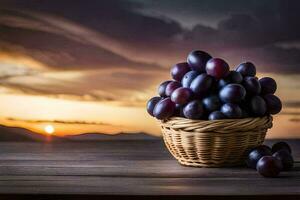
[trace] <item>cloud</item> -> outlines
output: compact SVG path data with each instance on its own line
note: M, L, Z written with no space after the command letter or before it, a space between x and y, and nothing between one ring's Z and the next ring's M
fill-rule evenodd
M111 38L86 27L60 17L32 12L13 10L6 10L0 14L0 25L1 30L0 37L1 47L0 52L21 57L42 63L46 70L36 69L26 65L21 73L16 66L20 64L19 62L12 62L7 73L2 73L1 85L5 89L6 93L19 93L35 95L43 95L51 97L90 101L113 102L124 105L138 105L143 104L146 99L145 90L153 81L157 80L164 69L157 64L138 61L136 57L126 54L126 46L120 45L123 47L118 49L119 43ZM0 69L6 69L7 64L0 62Z
M248 9L244 9L240 2L233 1L223 6L224 8L216 6L216 2L203 1L199 2L190 1L190 4L195 6L205 13L200 15L191 6L187 6L192 15L200 17L206 15L212 17L218 15L218 23L214 28L201 24L197 24L190 30L185 29L180 23L167 17L174 11L178 11L182 3L175 1L174 5L168 7L170 13L166 10L165 15L149 16L139 10L146 10L148 5L152 11L155 7L159 11L158 4L152 8L150 3L146 3L131 1L118 1L102 3L93 0L89 5L77 0L72 7L64 8L68 1L61 1L60 5L53 1L46 1L42 3L34 1L24 4L13 4L14 0L5 4L7 8L14 7L7 14L10 18L4 15L3 23L10 24L26 30L36 30L32 33L22 33L26 41L30 41L30 34L34 38L40 37L35 35L37 30L58 35L63 37L52 39L53 35L43 34L42 38L36 40L47 50L49 56L48 63L64 60L63 66L76 63L80 66L103 62L108 58L125 67L142 65L148 63L149 68L156 69L155 63L169 67L172 63L184 60L188 52L193 49L204 49L219 57L223 57L228 60L230 64L236 65L245 60L252 60L262 72L281 72L286 73L299 72L297 65L299 61L299 49L283 47L277 44L300 40L300 30L297 19L298 15L297 9L300 7L300 3L295 1L289 2L277 0L270 4L267 0L260 3L247 3ZM105 50L111 52L129 60L143 63L130 63L126 64L126 60L109 56ZM51 56L51 52L58 46L62 47L58 54L66 57L61 59ZM17 23L9 23L13 17L18 18ZM45 37L49 38L50 44L43 43ZM165 3L161 3L162 8L166 9ZM65 36L73 42L65 41ZM183 16L179 11L178 16ZM148 69L144 65L142 69ZM12 34L3 33L7 36ZM82 44L78 45L74 41ZM81 59L77 59L79 54ZM85 63L87 59L90 63ZM11 38L20 38L16 36ZM55 11L55 15L51 14ZM39 58L44 56L36 56Z
M39 73L38 74L22 76L16 76L10 77L0 80L1 86L6 89L5 93L18 93L36 95L40 95L57 98L86 101L100 101L106 103L130 106L144 106L144 102L147 100L148 92L147 88L155 82L159 82L161 80L165 73L160 72L138 71L126 69L115 69L105 70L102 69L98 70L87 70L59 71Z
M70 124L81 125L104 125L108 126L122 127L122 125L116 125L107 123L99 122L88 121L84 121L62 120L33 120L25 119L11 118L7 118L4 120L13 121L22 122L31 123L35 123L33 124L40 123L48 123L63 124L72 125Z
M176 46L168 49L176 49L180 56L184 58L184 53L192 49L203 49L212 53L212 55L225 58L230 64L234 66L245 60L251 60L256 64L260 72L300 73L300 69L298 65L300 57L300 50L297 45L277 45L280 44L290 44L299 43L300 39L300 30L299 17L300 1L285 1L279 0L271 1L265 0L257 2L250 2L230 1L225 3L218 1L191 1L185 2L175 1L165 1L162 3L146 3L148 10L152 11L157 10L150 16L169 16L177 20L181 16L183 20L186 14L183 10L189 9L189 15L194 17L195 21L199 20L198 24L196 23L181 34L180 40L175 40ZM140 9L140 12L148 14L147 7ZM215 25L211 26L207 23L212 20ZM181 25L184 26L185 21L181 21ZM206 23L202 22L205 18Z
M295 17L299 15L296 9L300 7L300 4L296 2L286 2L281 3L282 6L271 12L263 12L257 11L252 14L232 14L226 19L220 21L217 28L211 28L200 25L196 26L188 35L192 36L187 39L191 42L195 39L201 44L216 55L229 58L232 64L236 65L244 60L251 60L258 65L258 69L262 72L300 73L300 69L298 66L300 59L300 49L294 47L288 48L287 46L283 47L276 45L276 43L292 41L300 41L300 27ZM295 8L290 9L293 5Z
M1 8L0 19L0 55L7 55L21 59L13 61L7 58L0 61L0 81L3 91L73 99L109 102L120 102L124 105L142 105L149 94L149 89L167 76L167 71L173 63L184 61L188 52L193 49L202 49L210 52L213 56L226 58L232 67L243 61L250 60L256 64L260 72L299 73L300 49L294 45L289 45L293 41L300 41L299 14L298 9L300 4L296 2L277 1L270 6L263 0L261 4L255 3L247 3L249 9L245 9L238 1L229 2L222 6L214 6L217 2L203 1L189 1L191 5L196 5L197 10L190 6L184 6L180 1L169 2L167 7L164 2L155 5L162 5L163 9L158 8L147 3L132 1L91 1L87 4L83 1L74 1L70 7L68 1L20 1L0 1ZM186 10L190 18L197 19L201 18L199 22L195 21L188 27L184 25L181 11L174 19L175 11ZM146 12L148 5L152 10L157 8L157 13ZM202 19L215 21L212 27ZM203 11L199 15L198 8Z
M4 41L1 45L3 51L8 51L28 56L51 67L55 67L59 69L73 69L79 67L83 69L88 68L98 68L102 66L112 67L143 68L145 71L148 68L161 68L156 64L152 63L150 64L137 61L125 53L126 49L116 41L114 39L62 18L50 16L46 14L40 14L21 11L12 11L8 12L2 12L0 16L0 21L1 29L0 38Z
M2 14L6 20L7 15L22 18L34 21L29 23L16 23L20 28L20 24L25 28L41 30L45 32L58 33L67 37L98 46L123 56L129 59L152 63L156 60L151 57L151 52L154 52L148 47L157 48L161 47L160 43L171 42L174 35L182 32L181 26L176 22L172 20L149 17L136 13L130 10L135 5L126 1L115 1L102 3L98 1L90 1L89 5L81 1L74 1L71 8L68 1L60 1L58 5L56 1L46 1L42 3L35 1L29 1L25 4L18 2L11 1L4 3L3 7L10 11ZM11 27L13 23L7 22ZM67 9L62 5L66 5ZM55 16L51 13L55 12ZM50 32L48 27L51 27Z

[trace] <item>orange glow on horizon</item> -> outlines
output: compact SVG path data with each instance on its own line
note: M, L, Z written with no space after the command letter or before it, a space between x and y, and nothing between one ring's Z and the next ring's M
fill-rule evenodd
M90 101L81 101L51 98L45 96L18 94L0 94L1 103L0 106L0 124L8 126L25 128L34 132L42 134L60 136L73 135L85 133L96 133L113 134L123 132L144 132L156 135L160 135L160 130L156 120L148 115L144 107L131 106L111 105L102 102ZM300 138L299 131L299 115L278 114L274 118L274 125L267 135L268 138ZM282 75L260 74L259 77L270 76L275 78L280 86L276 93L283 101L295 101L300 98L300 95L294 87L299 87L298 81L299 75ZM300 113L300 107L290 108L284 108L282 112L293 112ZM148 86L152 89L147 90L147 99L156 94L153 86ZM49 125L53 126L53 133L51 128L45 128Z

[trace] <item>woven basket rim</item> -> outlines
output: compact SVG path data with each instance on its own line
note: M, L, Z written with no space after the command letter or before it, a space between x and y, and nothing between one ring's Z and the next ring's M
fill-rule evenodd
M239 132L258 131L271 128L272 126L272 115L261 117L248 118L238 119L233 119L211 120L195 120L179 117L173 117L166 120L159 120L160 125L170 129L173 129L177 131L186 132L217 132L222 133Z
M273 116L270 115L266 115L268 116L258 117L253 117L243 118L231 119L227 119L211 120L195 119L190 119L182 117L173 117L163 120L158 120L158 121L166 123L165 122L176 120L192 121L195 122L208 122L213 123L222 121L223 122L230 122L235 121L233 122L241 121L257 119L268 118Z

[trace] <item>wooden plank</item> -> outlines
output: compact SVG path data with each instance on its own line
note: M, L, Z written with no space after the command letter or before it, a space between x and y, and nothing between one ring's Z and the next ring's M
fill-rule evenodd
M30 153L34 152L45 153L55 153L59 152L70 153L74 153L91 152L89 153L98 152L111 152L109 153L118 152L130 152L135 153L141 152L150 154L154 152L160 152L161 155L167 153L166 149L164 146L162 139L158 138L157 140L150 140L125 141L110 141L88 142L80 142L48 143L43 143L21 142L0 142L1 153ZM266 140L265 143L270 146L276 142L281 141L285 141L289 143L292 148L293 152L299 154L300 152L300 139L296 140L285 140Z
M261 178L259 182L257 179L247 178L242 179L233 177L224 179L224 178L153 178L140 178L118 177L100 177L72 176L25 176L27 177L21 176L9 177L1 177L0 186L0 193L11 194L11 193L18 194L96 194L141 195L271 195L283 195L287 194L292 195L299 195L300 193L299 187L300 183L300 179L295 180L291 177L276 179L267 179Z
M61 175L103 176L126 177L179 177L183 178L188 177L204 177L202 178L211 177L213 178L218 177L220 178L225 177L240 177L255 176L258 174L253 170L241 167L231 168L199 168L185 167L180 165L174 160L146 161L118 161L114 160L92 161L85 161L83 164L82 161L35 161L37 160L31 161L25 160L23 161L0 161L0 176L5 175L32 175L30 176L38 175L42 176L43 175L48 176L52 175L56 176ZM295 171L291 173L296 177L300 177L300 163L295 163Z
M141 141L110 141L94 143L93 142L83 143L29 143L12 143L10 142L0 143L0 160L65 160L99 160L98 156L102 156L104 158L110 158L131 160L141 160L146 159L150 160L169 159L173 159L161 140L153 141ZM291 140L288 141L292 148L295 160L300 160L300 140ZM267 144L272 144L276 141L266 141Z

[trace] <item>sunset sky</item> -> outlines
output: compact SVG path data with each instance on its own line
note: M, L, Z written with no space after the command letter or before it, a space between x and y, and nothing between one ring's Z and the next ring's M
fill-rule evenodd
M268 137L300 137L300 0L252 0L247 1L231 0L165 0L161 1L123 0L102 1L94 0L85 1L55 0L0 0L0 124L27 128L40 133L45 133L45 126L50 125L54 127L56 136L92 132L106 133L131 132L141 131L156 135L160 134L156 121L147 115L145 108L146 101L156 94L157 85L164 80L170 79L169 70L173 64L184 61L191 50L198 49L205 50L215 57L224 58L230 65L232 69L241 62L249 60L257 66L259 77L270 76L276 80L278 85L277 95L283 100L284 108L280 115L275 117L273 129L269 132Z

